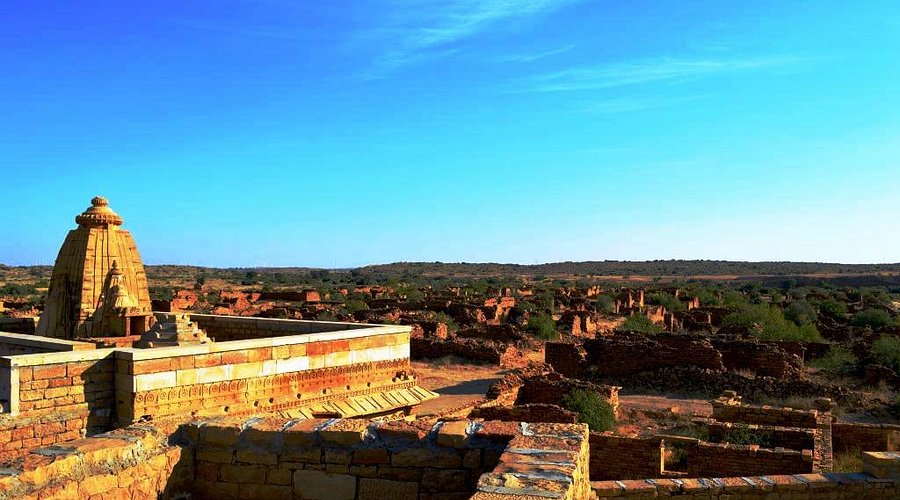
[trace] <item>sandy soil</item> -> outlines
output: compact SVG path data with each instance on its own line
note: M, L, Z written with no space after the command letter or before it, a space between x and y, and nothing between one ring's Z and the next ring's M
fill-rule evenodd
M416 413L421 416L439 413L475 402L483 398L487 390L492 383L503 378L505 371L496 366L460 363L446 358L429 362L413 361L412 366L418 377L419 385L440 394L439 398L425 402L416 409Z
M702 399L690 399L674 397L652 395L626 395L620 397L620 409L628 409L658 411L666 411L674 407L678 407L678 413L686 416L707 417L712 415L712 407L708 400Z

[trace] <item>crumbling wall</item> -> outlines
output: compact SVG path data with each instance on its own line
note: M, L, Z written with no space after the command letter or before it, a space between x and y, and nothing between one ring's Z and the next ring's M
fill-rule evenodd
M722 353L722 360L727 370L746 370L760 376L769 376L779 378L800 378L804 371L802 359L802 348L795 344L783 347L773 343L762 343L749 340L714 340L713 345ZM799 356L787 349L800 352Z
M6 333L27 334L33 334L35 333L38 320L38 317L24 317L22 318L0 318L0 332ZM0 305L0 309L2 309L2 305Z
M592 481L597 481L609 479L623 480L649 478L657 478L662 475L663 467L663 450L660 438L632 438L617 436L610 433L590 432L590 476Z
M882 479L867 475L851 473L816 474L745 476L687 479L656 479L628 481L598 481L591 484L598 500L611 500L615 499L642 500L665 498L674 498L692 500L732 500L738 498L743 500L762 499L821 500L865 499L870 500L893 500L900 497L900 479Z
M756 446L735 445L701 442L690 448L687 454L688 477L717 477L777 474L800 474L813 472L813 457L812 450L767 449Z
M815 446L815 430L808 428L787 427L763 425L752 425L736 424L728 422L704 421L703 425L708 429L709 441L723 443L734 439L734 436L744 433L749 433L762 436L768 448L781 447L794 450L813 450Z
M476 408L470 413L469 418L480 418L486 420L492 420L522 422L573 423L578 422L578 414L564 409L556 405L550 404L526 404L515 406L484 406Z
M788 427L817 428L819 411L815 410L804 410L784 407L779 408L763 405L730 404L718 401L711 401L713 412L712 417L721 422L728 422Z
M6 463L0 474L0 499L104 499L125 498L137 500L148 500L160 498L174 498L186 492L193 477L193 456L189 450L167 445L165 436L147 428L126 428L101 436L74 440L46 448L39 448L15 461Z
M900 425L888 424L863 424L847 422L835 421L832 424L832 437L833 449L835 453L858 451L895 451L900 450Z
M555 371L568 377L579 377L584 371L585 354L578 344L559 342L547 342L545 345L545 362L551 366Z
M586 363L598 376L624 376L665 367L692 366L718 371L724 370L721 353L705 338L685 335L671 335L617 334L617 335L586 340L583 345L586 352Z
M296 421L268 418L248 421L228 420L186 426L183 431L196 445L196 474L192 494L198 498L269 498L368 499L471 498L498 499L512 494L527 498L551 495L555 498L586 500L590 494L587 473L587 431L585 425L533 424L457 421L432 424L398 421L381 423L358 420L335 420L315 419ZM547 459L554 459L553 474L547 474ZM514 473L516 480L514 488L508 481Z

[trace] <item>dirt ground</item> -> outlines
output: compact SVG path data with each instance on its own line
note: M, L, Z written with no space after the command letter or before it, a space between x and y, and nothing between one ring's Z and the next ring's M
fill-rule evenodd
M708 399L690 399L666 396L652 395L625 395L620 397L620 408L647 411L658 411L662 412L667 411L673 408L677 408L676 413L687 416L696 417L709 417L712 413L712 407Z
M419 385L440 394L439 398L425 402L416 409L416 413L421 416L436 414L463 406L477 401L483 398L490 385L503 377L505 371L496 366L460 363L462 362L448 358L431 361L412 361L412 367L418 377Z

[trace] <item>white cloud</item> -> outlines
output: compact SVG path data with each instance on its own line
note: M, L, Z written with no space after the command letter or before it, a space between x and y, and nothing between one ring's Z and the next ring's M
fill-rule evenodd
M410 0L401 0L392 6L382 27L367 35L367 39L383 46L381 53L377 56L367 77L378 78L395 69L452 53L451 45L473 37L490 30L509 29L510 22L549 14L578 0L451 0L439 3Z
M675 59L665 58L626 63L613 63L595 66L572 68L527 78L520 81L517 90L531 92L558 92L606 89L651 83L688 81L699 78L731 73L771 68L788 67L803 60L792 57L769 57L765 58L730 59Z

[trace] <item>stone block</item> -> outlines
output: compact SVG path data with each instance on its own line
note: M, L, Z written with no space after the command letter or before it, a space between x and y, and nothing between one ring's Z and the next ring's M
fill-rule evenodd
M390 464L390 456L388 450L381 448L372 448L370 449L358 449L353 452L352 464L357 465L373 465Z
M316 500L353 500L356 496L356 477L346 474L331 474L326 472L306 470L298 470L293 472L293 493L303 499Z
M361 478L359 481L359 500L381 500L385 499L398 500L418 500L419 484L416 482L408 482L369 478Z
M469 425L469 421L449 421L443 423L438 432L437 437L437 442L439 445L456 448L460 448L464 447L468 436L467 432Z
M392 465L402 467L425 467L448 468L459 468L463 464L459 453L448 450L421 448L410 448L392 453L391 459Z
M267 470L266 482L267 484L278 485L291 485L293 473L290 469L277 469L271 468Z
M264 484L266 480L266 467L255 465L238 465L226 464L221 467L219 476L222 481L233 483L249 483Z
M33 380L39 380L66 377L66 364L54 364L56 365L35 366L33 369Z

